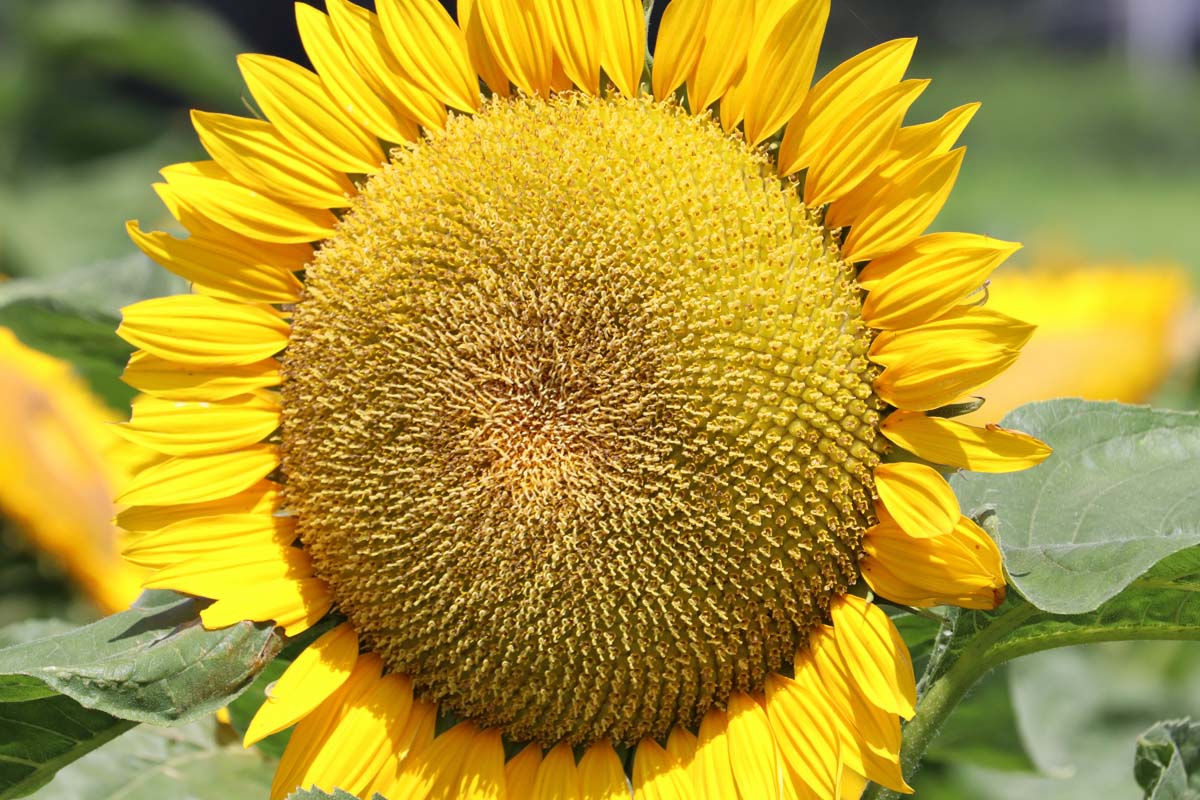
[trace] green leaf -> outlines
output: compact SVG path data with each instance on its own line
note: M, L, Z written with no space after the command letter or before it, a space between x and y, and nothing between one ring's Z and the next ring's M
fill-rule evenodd
M48 696L37 699L10 701L5 686L0 689L0 729L0 800L26 796L48 782L59 769L134 727L136 723L120 719L98 710L87 709L71 698L61 695Z
M53 692L65 694L85 706L125 719L167 725L189 722L221 709L250 685L256 675L279 651L282 641L269 624L242 622L220 630L206 631L199 621L196 601L168 592L147 592L131 609L67 633L0 650L0 701L37 699Z
M1186 719L1160 722L1138 737L1135 757L1134 774L1139 786L1144 790L1146 800L1195 800L1200 797L1200 724Z
M182 727L164 728L140 726L117 740L60 771L51 782L33 796L33 800L160 800L185 797L189 800L223 800L267 797L275 765L253 750L244 750L211 717Z
M1007 416L1003 424L1038 436L1054 447L1055 453L1047 462L1033 469L1002 475L958 474L951 480L965 513L975 516L995 514L996 533L1013 586L1037 608L1060 614L1081 614L1097 609L1166 556L1200 543L1200 414L1077 400L1058 400L1027 405Z
M334 789L332 793L328 793L314 787L308 789L296 791L289 795L287 800L357 800L355 795L353 795L340 789ZM373 796L372 800L387 800L381 795L377 793Z

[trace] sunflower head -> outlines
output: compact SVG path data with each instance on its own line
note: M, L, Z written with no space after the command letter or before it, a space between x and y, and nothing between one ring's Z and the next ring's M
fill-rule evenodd
M379 0L378 15L332 0L327 15L298 5L299 29L317 73L265 56L242 57L243 74L267 122L198 112L193 119L212 160L168 167L159 192L190 237L129 230L145 252L194 282L198 294L129 307L121 333L139 348L125 377L152 397L129 431L164 454L124 495L131 558L158 569L149 583L211 598L204 624L273 619L292 636L335 611L343 621L309 646L278 682L247 733L248 742L295 724L273 793L309 785L410 798L488 790L516 798L628 791L619 752L634 753L629 777L638 796L832 796L868 779L906 790L898 764L899 718L913 713L913 670L899 635L869 593L904 604L992 607L1004 594L996 545L961 513L937 466L998 470L1026 467L1046 456L1044 445L1012 431L972 428L928 412L958 401L1010 365L1032 329L969 299L1016 245L967 234L921 235L947 197L963 155L952 147L974 106L907 127L904 112L928 82L902 79L914 42L905 39L868 50L810 85L828 5L818 0L746 1L728 18L709 0L676 0L665 9L652 72L643 76L644 21L636 1L488 0L460 3L456 22L432 0Z

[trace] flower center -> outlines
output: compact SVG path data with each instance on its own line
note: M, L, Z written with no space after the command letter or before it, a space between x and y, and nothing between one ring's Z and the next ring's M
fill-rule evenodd
M757 150L667 103L566 94L551 100L498 100L407 151L371 180L310 268L285 361L284 465L287 503L298 514L300 538L366 645L443 708L521 741L634 741L694 722L736 690L759 691L768 673L784 668L834 598L855 581L861 532L870 524L879 414L859 289L829 234Z

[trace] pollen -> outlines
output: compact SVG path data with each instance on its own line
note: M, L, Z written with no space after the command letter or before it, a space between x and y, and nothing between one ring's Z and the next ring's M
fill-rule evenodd
M698 720L737 691L760 691L769 673L785 670L812 629L827 619L828 605L854 582L863 531L874 522L872 472L885 446L875 435L884 406L871 389L879 370L866 359L871 340L853 267L841 260L835 236L773 171L766 153L669 103L566 93L549 100L495 99L477 115L450 118L445 132L400 151L370 180L309 268L284 361L283 467L285 505L297 516L300 539L367 648L381 655L389 670L409 675L419 695L516 741L634 742Z

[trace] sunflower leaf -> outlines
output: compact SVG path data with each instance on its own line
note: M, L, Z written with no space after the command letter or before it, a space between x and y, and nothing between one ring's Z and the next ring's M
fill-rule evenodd
M974 516L994 514L995 532L1013 585L1033 606L1052 613L1074 615L1095 611L1165 557L1200 543L1200 414L1077 400L1057 400L1027 405L1011 413L1002 424L1040 437L1054 447L1054 456L1038 467L1010 474L959 474L951 480L965 513Z
M10 701L8 687L0 687L0 752L0 800L27 796L47 783L59 769L134 727L136 723L120 719L101 711L86 708L66 695L44 696L34 699Z
M356 800L356 796L344 791L340 789L334 789L332 793L325 792L317 788L313 787L305 790L298 790L289 795L287 800ZM372 800L386 800L383 796L378 793L372 796Z
M1144 790L1146 800L1194 800L1200 796L1200 724L1186 719L1160 722L1138 737L1134 767L1134 774L1139 786Z
M200 624L196 601L168 592L148 592L130 609L78 629L0 650L0 702L45 699L50 693L64 694L86 707L124 719L168 726L188 722L219 710L248 687L256 675L278 652L283 641L270 625L245 622L210 632Z
M254 750L245 750L211 717L173 729L141 725L100 750L85 757L58 772L50 783L32 796L33 800L140 800L186 797L190 800L226 800L230 798L259 798L268 796L272 778L272 764Z

